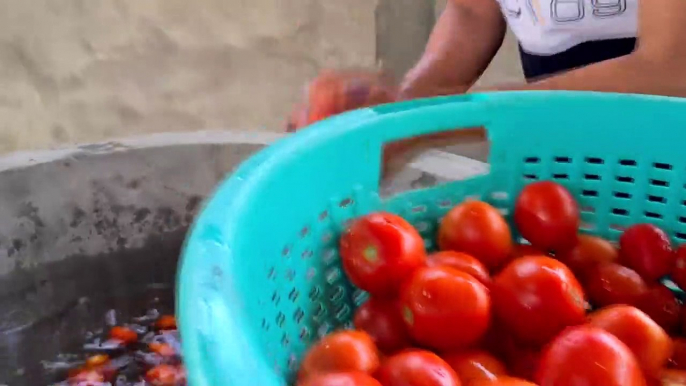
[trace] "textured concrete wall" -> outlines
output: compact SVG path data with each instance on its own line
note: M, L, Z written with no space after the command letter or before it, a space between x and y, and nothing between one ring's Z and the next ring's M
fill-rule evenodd
M420 54L434 19L434 10L441 7L441 0L133 0L4 0L0 17L0 153L19 149L44 148L65 144L99 141L114 137L153 132L212 129L228 127L255 130L279 130L304 81L324 67L375 66L379 61L398 75L410 67Z

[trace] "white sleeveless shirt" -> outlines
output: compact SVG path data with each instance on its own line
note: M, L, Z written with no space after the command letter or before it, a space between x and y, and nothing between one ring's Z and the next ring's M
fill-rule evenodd
M553 55L567 50L581 43L592 41L636 37L638 16L638 0L498 0L510 27L518 39L523 50L534 55Z

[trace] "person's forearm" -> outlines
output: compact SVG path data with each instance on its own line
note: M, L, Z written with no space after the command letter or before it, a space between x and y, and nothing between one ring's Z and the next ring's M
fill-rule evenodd
M414 68L409 71L401 84L400 97L402 99L452 94L466 92L484 71L501 45L505 31L505 24L497 4L494 0L468 3L462 0L450 0L432 33L423 56Z
M597 63L529 83L503 85L483 88L475 91L536 90L562 90L585 91L612 92L675 96L686 96L686 68L681 64L664 62L635 53L626 56Z

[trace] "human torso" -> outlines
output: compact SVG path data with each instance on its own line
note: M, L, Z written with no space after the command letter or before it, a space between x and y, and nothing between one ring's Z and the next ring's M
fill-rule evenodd
M596 61L607 59L629 53L633 48L637 31L638 11L638 0L498 0L510 27L519 40L525 73L527 69L527 60L531 59L533 65L541 69L532 69L533 75L545 75L549 68L556 70L562 70ZM552 66L546 66L545 62L551 62Z

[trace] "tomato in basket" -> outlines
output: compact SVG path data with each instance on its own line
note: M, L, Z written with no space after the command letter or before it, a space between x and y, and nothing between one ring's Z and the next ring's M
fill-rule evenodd
M530 256L514 260L495 277L492 286L492 295L494 311L497 316L518 341L526 344L543 345L567 327L584 323L586 302L583 289L571 271L562 263L552 258L544 256Z
M484 264L488 269L493 270L498 268L508 260L512 251L512 238L510 229L506 221L496 208L482 201L468 200L450 210L442 219L437 237L439 248L444 251L454 251L463 252L476 258Z
M345 373L333 373L317 375L310 378L304 382L298 384L298 386L382 386L374 377L362 372L349 372Z
M525 187L517 198L514 211L514 219L520 234L535 247L547 252L551 251L560 252L573 248L576 244L578 230L580 223L580 214L577 202L568 190L558 183L550 181L542 181L530 184Z
M374 299L370 299L358 308L355 313L353 321L356 328L366 332L370 335L381 352L391 354L403 349L410 347L412 343L401 315L401 308L397 301L386 301Z
M636 359L629 348L616 337L608 332L599 328L590 326L577 326L566 330L555 338L549 345L543 354L537 376L537 385L542 386L590 386L594 385L613 386L646 386L646 380Z
M464 349L480 341L489 327L491 315L491 300L488 289L473 276L450 267L441 266L419 268L407 282L401 292L400 298L404 320L413 339L422 346L444 351Z
M451 267L469 274L476 278L483 284L488 287L492 281L488 270L484 264L472 256L465 253L453 251L440 251L429 256L427 262L430 267L445 266Z
M400 353L388 358L378 371L376 378L380 381L383 386L406 386L410 385L433 386L462 386L458 376L448 363L432 352L420 350L412 350Z
M499 360L488 352L475 350L461 352L443 355L443 359L454 369L463 385L469 385L476 382L488 380L493 381L507 375L507 370L504 364Z
M585 286L589 299L594 306L599 307L615 304L634 304L638 298L648 290L646 283L637 272L629 268L616 263L606 263L591 268L587 273Z
M672 271L676 258L668 235L661 229L651 224L637 224L630 227L624 231L620 238L620 250L621 262L625 265L633 269L643 277L646 281L650 282L658 280Z
M426 253L423 239L416 229L408 222L401 217L390 213L373 213L355 220L340 238L340 254L343 267L351 282L357 286L375 296L391 298L397 294L402 283L411 275L413 271L426 263Z
M303 381L314 375L339 372L361 372L372 374L377 370L380 361L376 347L373 340L367 333L358 331L339 331L326 336L312 346L306 354L301 364L298 378Z
M617 248L613 244L606 240L596 236L579 234L576 246L568 250L562 251L556 254L556 258L566 264L582 282L588 274L589 270L600 264L617 262L619 255Z

